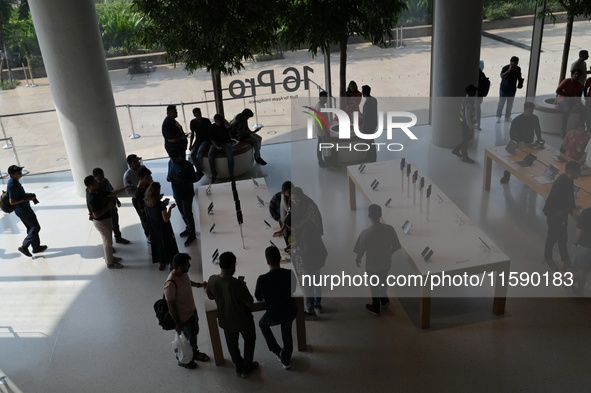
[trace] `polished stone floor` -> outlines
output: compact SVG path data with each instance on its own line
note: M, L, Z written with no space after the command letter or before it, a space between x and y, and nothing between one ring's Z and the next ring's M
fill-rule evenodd
M291 370L285 372L258 335L255 356L262 368L248 380L236 377L227 352L224 367L201 363L194 372L177 366L171 348L172 334L159 329L151 306L160 295L165 275L149 263L148 250L130 201L124 198L119 217L124 235L133 242L129 245L115 245L127 268L116 271L106 269L102 259L99 235L87 218L84 198L76 197L70 171L24 177L25 190L37 193L40 204L34 207L42 226L41 239L50 248L41 256L30 260L17 251L25 230L14 214L0 216L0 369L24 392L64 393L69 392L166 392L193 391L221 392L384 391L413 392L552 392L563 391L580 392L589 390L590 301L586 298L569 298L562 288L549 288L544 298L532 297L518 288L510 288L505 316L492 315L492 300L489 293L471 292L433 298L431 328L423 331L418 326L418 300L414 297L399 297L391 290L391 307L377 319L365 311L366 297L333 297L325 293L324 305L326 312L316 321L307 322L309 351L294 353ZM546 226L541 210L544 200L514 178L505 187L497 183L503 172L495 165L491 192L482 191L483 148L507 143L508 123L495 124L494 118L487 118L470 151L477 164L463 164L447 150L430 144L431 127L415 127L419 140L407 143L402 153L379 153L379 161L405 158L427 174L511 259L511 271L546 272L541 258ZM351 242L368 223L366 202L359 196L355 213L349 210L345 169L329 170L317 168L313 141L267 145L262 149L268 166L256 166L245 178L264 175L270 192L276 192L284 180L291 179L321 206L325 222L325 237L329 251L328 264L354 259ZM200 321L199 348L212 356L202 303L202 291L195 292ZM144 162L165 185L166 160L154 160ZM199 280L199 244L185 248L194 258L192 277ZM181 251L186 251L177 235L183 229L177 212L172 219ZM346 243L334 242L334 233L352 240ZM409 267L396 263L392 270L404 272ZM557 145L556 137L546 136L547 142Z

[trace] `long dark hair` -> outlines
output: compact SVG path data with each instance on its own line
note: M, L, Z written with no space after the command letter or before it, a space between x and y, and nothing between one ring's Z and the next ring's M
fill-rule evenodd
M159 182L152 182L148 187L145 193L144 200L146 205L150 207L154 207L160 200L162 196L163 195L159 192L161 191L161 186Z

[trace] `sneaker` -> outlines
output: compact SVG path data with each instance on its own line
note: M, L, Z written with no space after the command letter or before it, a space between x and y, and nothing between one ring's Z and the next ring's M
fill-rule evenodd
M19 251L24 255L28 257L32 257L32 255L28 249L28 247L24 247L22 246L18 248L18 252Z
M512 118L510 117L505 117L505 121L507 122L511 122L512 120Z
M240 377L242 374L242 369L237 367L236 366L235 371L236 375Z
M501 118L499 117L497 117L496 123L500 123Z
M370 304L366 304L366 310L371 314L375 316L380 316L381 314L380 310L378 308L377 310Z
M503 176L500 180L500 184L507 184L509 182L510 178L509 176Z
M570 263L564 263L563 261L562 268L559 270L563 273L571 271L573 271L578 270Z
M255 158L255 162L262 166L267 165L267 162L260 157L256 159Z
M199 181L204 177L204 173L202 172L198 172L197 175L197 181Z
M106 266L108 267L106 268L111 269L122 269L124 266L121 264L117 262L115 262Z
M381 307L384 309L388 308L390 304L390 301L388 301L384 303L381 303Z
M113 257L113 261L116 263L121 262L122 260L122 258L120 257Z
M454 149L453 151L452 149L452 154L456 155L457 157L462 158L462 156L459 151Z
M194 236L189 236L185 242L184 243L185 246L188 246L193 243L196 239L196 237Z
M41 245L37 247L33 247L32 252L33 253L40 253L46 250L49 247L46 245Z
M186 364L179 362L178 363L179 366L185 368L189 369L193 369L197 368L197 364L193 361L190 361L190 362Z
M180 233L180 237L188 237L189 235L189 231L190 230L186 229Z
M159 263L159 271L164 271L166 267L166 265L162 263Z
M128 240L122 237L116 238L116 243L121 244L128 244L132 243Z
M554 261L553 259L546 259L545 258L544 263L547 267L553 271L558 271L558 267Z
M316 321L318 319L316 313L314 312L305 312L305 320L310 321Z
M285 370L287 370L291 368L290 362L282 360L283 353L283 349L282 349L276 354L278 360L282 365Z
M314 308L315 306L315 310L318 314L322 314L324 313L324 309L323 309L322 305L315 305Z
M481 131L482 130L480 126L478 125L476 126L475 127L476 132L477 131Z
M470 163L471 164L475 163L475 161L469 157L467 156L462 158L462 162Z
M242 371L241 376L243 378L247 378L251 376L253 372L259 368L259 364L257 361L253 361L250 367L244 367Z

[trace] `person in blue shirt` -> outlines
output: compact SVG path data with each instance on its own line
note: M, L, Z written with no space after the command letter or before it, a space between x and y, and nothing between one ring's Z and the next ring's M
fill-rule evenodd
M186 225L186 229L180 233L180 237L188 237L183 245L188 246L196 240L196 234L192 203L195 193L193 183L197 182L197 176L193 165L184 158L184 153L176 149L171 149L169 154L170 159L168 169L167 181L171 183L174 198L177 204L180 213Z
M20 181L23 175L22 172L23 167L15 165L11 165L7 171L10 177L8 181L7 190L9 198L9 203L15 207L15 213L26 227L27 235L23 241L22 245L18 249L22 254L28 257L33 257L28 247L32 245L32 253L39 253L47 249L47 245L40 245L39 233L41 228L35 213L29 204L31 200L37 205L38 201L35 194L31 193L26 193Z

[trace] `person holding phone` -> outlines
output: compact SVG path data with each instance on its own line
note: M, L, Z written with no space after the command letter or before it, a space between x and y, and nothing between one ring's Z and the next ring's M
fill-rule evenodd
M145 210L147 218L151 242L152 260L153 263L159 263L159 270L164 271L167 265L170 265L172 270L172 262L175 255L179 253L178 248L170 220L172 211L177 205L173 203L168 207L169 201L168 197L162 201L161 186L159 182L153 182L147 188L144 199L145 203Z
M512 119L511 117L513 104L517 88L521 89L523 87L524 79L522 76L521 69L518 65L520 59L516 56L512 56L509 64L503 67L500 74L501 80L499 94L499 102L497 108L496 115L497 119L496 123L500 123L503 109L506 103L505 120L510 123Z

